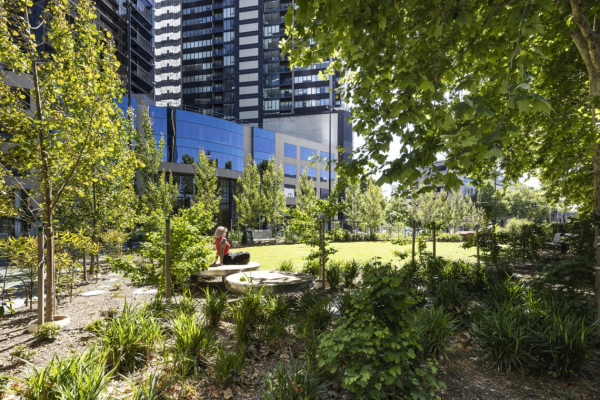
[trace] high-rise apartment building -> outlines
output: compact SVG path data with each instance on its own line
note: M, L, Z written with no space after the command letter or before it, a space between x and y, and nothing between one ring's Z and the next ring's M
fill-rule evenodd
M131 3L131 55L132 75L131 84L133 93L144 94L154 98L154 71L154 52L153 43L154 37L153 18L154 0L96 0L97 12L97 23L100 28L105 29L114 37L117 50L117 58L120 63L119 73L123 78L123 82L127 82L128 38L128 27L127 4Z
M294 3L290 0L156 0L156 105L196 109L204 113L254 124L264 124L266 119L284 116L321 114L329 111L329 86L337 87L337 77L330 82L319 78L318 73L328 66L328 61L306 68L290 68L289 61L281 55L279 44L284 35L285 27L284 16Z

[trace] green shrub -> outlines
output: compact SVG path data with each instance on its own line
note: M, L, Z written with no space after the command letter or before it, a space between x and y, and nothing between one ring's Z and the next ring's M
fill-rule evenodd
M211 291L208 287L204 289L205 295L205 301L202 306L202 311L204 315L207 320L209 326L216 327L221 320L224 312L227 308L228 300L226 293L220 293L216 291Z
M27 387L21 392L22 398L34 400L44 399L49 400L95 400L100 398L103 391L113 375L114 371L106 369L106 354L93 347L89 350L64 359L59 358L55 356L45 367L39 368L33 367L33 372L20 381Z
M17 345L10 353L12 363L13 362L20 364L24 363L24 361L29 361L36 355L36 351L25 345Z
M584 372L597 364L599 354L598 347L600 343L597 322L592 323L585 318L571 313L567 306L560 309L554 309L545 324L545 328L536 336L536 346L542 358L549 367L550 374L564 378L569 378L574 374Z
M325 382L322 381L309 363L302 369L295 361L292 354L290 354L290 364L289 369L282 361L274 373L269 373L265 375L263 382L266 389L261 392L265 400L306 400L323 398L328 386Z
M342 276L345 286L348 287L352 286L359 274L361 265L357 260L351 259L353 260L347 260L343 265L342 272Z
M152 314L149 308L145 307L132 307L125 303L123 310L120 316L109 321L102 329L97 332L102 347L107 353L107 361L112 367L116 367L121 373L129 370L148 360L151 353L163 337L163 332L158 321Z
M59 325L53 322L46 322L39 326L37 330L34 334L35 339L39 341L52 341L56 339L60 332L61 328Z
M449 314L441 307L420 308L415 314L415 321L423 356L426 357L435 357L439 355L445 356L446 343L449 337L456 329L458 321Z
M246 349L242 346L232 350L227 350L222 346L218 346L216 354L216 358L214 366L214 378L215 382L223 387L229 386L232 382L234 377L242 371L244 364Z
M414 318L410 312L410 308L420 301L406 278L406 270L396 268L391 265L376 261L366 265L363 272L363 284L353 298L352 309L341 317L339 325L332 331L322 334L319 357L319 367L325 368L332 373L339 373L344 388L354 393L358 398L379 399L391 397L397 398L414 397L432 397L435 391L445 386L434 379L436 370L431 362L417 359L417 354L419 347L419 338L413 322Z
M336 297L335 302L335 304L341 316L348 312L352 309L352 300L354 295L355 294L349 291L345 291Z
M326 279L331 289L336 289L339 285L342 279L342 266L341 262L337 261L329 261L328 265L325 272Z
M488 359L500 369L508 371L515 369L526 371L536 366L537 360L532 350L535 343L534 338L534 331L535 327L531 322L526 309L520 306L515 306L509 302L495 304L495 308L479 311L476 316L476 321L471 328Z
M289 272L293 272L294 270L293 260L285 260L281 262L279 266L279 271Z
M189 289L185 289L182 294L181 298L172 306L172 311L176 314L180 313L184 313L190 315L192 315L196 313L197 304L197 300L193 298L191 293Z
M174 365L175 369L179 371L185 371L184 375L188 372L196 371L205 364L207 357L211 355L213 351L214 336L215 334L214 330L206 326L193 315L183 312L179 312L171 321L174 343L173 349Z
M461 242L463 237L459 234L442 233L438 235L436 235L436 241L439 242Z
M154 264L145 262L139 258L134 258L131 256L124 256L126 257L121 257L110 260L110 262L114 271L121 272L126 277L130 278L134 285L157 285L160 279L160 270Z

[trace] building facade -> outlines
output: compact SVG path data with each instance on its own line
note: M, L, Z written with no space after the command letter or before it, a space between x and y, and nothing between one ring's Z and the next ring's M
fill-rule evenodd
M331 77L329 81L318 78L320 73L330 64L326 62L306 68L290 68L289 61L280 54L279 43L284 36L285 26L284 15L295 6L292 1L270 0L156 0L156 105L196 109L200 112L262 126L266 119L282 116L318 114L328 112L330 104L330 88L337 89L339 76ZM334 100L334 106L340 106L340 100Z

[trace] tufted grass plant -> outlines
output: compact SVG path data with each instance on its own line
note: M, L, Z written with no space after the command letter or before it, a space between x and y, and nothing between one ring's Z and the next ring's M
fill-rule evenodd
M226 293L221 293L215 290L210 290L208 287L204 289L205 300L202 306L202 311L207 321L208 325L212 327L216 327L219 323L223 317L223 313L227 310L228 299Z
M342 276L344 283L345 287L350 287L354 285L354 282L357 278L360 272L361 265L358 260L352 259L353 260L348 260L343 263Z
M106 352L93 347L87 351L64 358L54 357L47 365L41 368L33 367L33 371L23 379L18 379L25 385L25 389L20 393L23 399L32 400L65 400L69 399L86 400L98 400L116 370L106 368Z
M286 260L282 261L279 265L279 271L290 272L294 272L295 270L293 262L293 260L289 259L291 260Z
M246 350L246 346L239 346L233 349L227 349L222 346L218 346L216 353L216 357L214 367L214 379L216 383L222 387L228 387L233 381L234 377L240 374L243 368L245 359Z
M185 371L184 376L189 372L196 371L205 365L207 358L214 352L215 333L214 329L206 325L194 315L181 311L170 322L174 340L173 351L174 368L180 372Z
M110 366L117 367L119 372L125 372L135 368L142 364L146 363L150 357L152 352L163 339L163 331L158 320L154 316L148 307L134 307L125 303L122 313L117 317L110 320L96 333L99 338L103 349L106 349L107 355L107 361Z
M424 358L431 357L435 357L439 355L446 357L446 343L451 334L456 331L458 320L446 312L443 308L438 306L438 307L419 308L415 314L415 322Z
M331 260L326 268L325 273L327 282L328 282L331 289L335 289L338 288L342 280L342 263L338 261Z

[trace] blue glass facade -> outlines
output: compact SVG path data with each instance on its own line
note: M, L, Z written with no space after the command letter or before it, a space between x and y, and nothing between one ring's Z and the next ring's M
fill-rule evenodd
M315 156L316 158L317 152L317 151L313 149L302 147L300 149L300 158L303 160L313 160Z
M304 174L304 171L306 168L307 172L307 176L312 179L315 180L316 180L316 168L310 167L302 167L302 174Z
M292 144L284 143L284 156L287 157L296 158L297 156L297 146Z
M297 169L296 165L286 164L284 164L284 174L286 177L295 178L296 178L297 174Z
M155 139L159 141L162 133L165 137L166 145L165 161L178 163L182 163L184 155L189 155L196 161L198 153L201 148L213 160L218 160L218 168L224 168L230 160L232 170L243 171L244 165L244 153L243 126L229 121L197 113L174 109L158 107L150 107L150 114L153 119L153 128Z
M253 129L253 157L256 163L259 164L263 161L273 159L275 156L275 132L255 127Z

